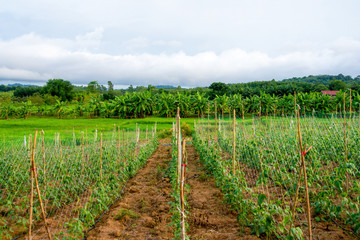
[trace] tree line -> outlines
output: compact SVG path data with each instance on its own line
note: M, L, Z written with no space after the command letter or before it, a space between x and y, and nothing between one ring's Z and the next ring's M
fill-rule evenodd
M177 107L181 108L181 116L186 117L202 116L214 111L216 101L217 109L223 115L235 108L239 114L258 114L261 108L261 114L293 114L295 100L294 93L297 93L296 102L302 109L302 114L323 113L330 113L343 110L343 94L346 93L346 109L350 111L350 94L349 85L352 89L351 94L351 105L352 111L359 111L360 103L360 97L359 78L352 79L347 82L335 78L340 76L327 77L319 83L313 83L314 77L310 76L302 82L284 80L279 82L274 81L234 84L214 83L206 88L183 89L180 87L168 89L160 89L150 85L146 87L140 86L135 88L131 86L127 89L116 90L110 80L107 87L91 81L86 87L79 87L61 79L50 79L44 87L17 87L11 91L0 92L0 117L4 119L13 118L26 118L30 116L56 117L61 118L67 117L80 118L95 118L99 117L112 118L142 118L148 116L175 117ZM341 91L334 97L322 94L318 88L320 84L327 84L324 90L332 89ZM244 89L251 89L252 94L247 93ZM318 87L311 89L313 85Z

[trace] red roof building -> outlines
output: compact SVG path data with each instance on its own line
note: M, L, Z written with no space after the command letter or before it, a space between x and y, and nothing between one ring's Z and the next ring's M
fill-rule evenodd
M323 95L325 95L336 96L339 91L321 91Z

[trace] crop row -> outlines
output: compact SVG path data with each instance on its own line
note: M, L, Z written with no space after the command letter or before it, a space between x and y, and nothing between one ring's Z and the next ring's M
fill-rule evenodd
M358 118L345 119L341 118L335 118L321 119L313 117L306 117L299 119L299 126L296 118L290 117L277 118L273 117L259 117L251 121L238 120L235 127L236 135L235 161L236 171L232 175L233 128L229 121L221 121L215 125L200 119L196 129L195 145L209 171L214 175L225 194L227 200L239 214L238 219L242 226L251 227L254 234L271 238L294 238L301 239L309 233L308 225L312 223L312 233L321 235L320 227L322 223L343 229L353 236L358 236L360 232L360 127ZM311 223L307 221L306 210L306 181L309 194ZM304 156L307 176L305 182L301 162ZM303 147L299 141L299 132L302 136ZM216 127L216 142L214 133Z
M35 139L30 137L17 142L13 141L4 143L0 151L0 204L1 208L0 229L0 239L9 239L19 236L23 236L29 232L29 222L30 212L32 212L32 239L47 238L41 213L40 198L34 193L33 211L30 211L31 188L32 189L30 173L36 173L43 206L46 214L47 222L51 235L56 238L69 239L84 237L85 231L93 225L97 219L119 195L121 189L129 178L137 172L157 146L156 136L148 139L138 139L138 134L127 132L114 131L110 133L95 133L92 137L77 136L72 140L48 139L39 134L37 138L37 144L34 146ZM35 150L34 160L37 166L31 167L30 161L33 146Z

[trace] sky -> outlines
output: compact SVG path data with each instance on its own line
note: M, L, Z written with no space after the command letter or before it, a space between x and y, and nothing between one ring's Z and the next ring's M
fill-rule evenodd
M354 77L360 75L360 0L197 0L74 0L51 1L45 0L0 0L0 84L16 83L43 85L50 79L60 78L78 85L87 85L91 80L106 85L109 80L119 88L131 85L167 85L191 87L208 86L214 82L234 83L254 81L279 80L286 78L325 74L342 74Z

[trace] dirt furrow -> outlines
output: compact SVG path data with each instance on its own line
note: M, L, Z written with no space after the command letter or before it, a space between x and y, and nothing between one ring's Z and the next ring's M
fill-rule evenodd
M161 141L159 147L153 155L148 161L145 167L138 172L135 177L129 180L123 195L112 207L109 211L96 226L96 227L87 234L87 239L91 240L98 239L134 239L140 240L144 239L155 240L171 239L173 236L173 231L172 227L168 226L171 221L171 213L169 213L170 207L168 203L171 199L170 195L172 190L168 179L164 178L165 171L171 158L171 146L167 145L163 145L164 141Z
M244 232L245 230L241 231L240 227L236 220L236 213L230 210L228 206L223 203L223 195L217 187L213 178L207 176L199 159L199 156L193 145L187 145L186 149L188 157L187 171L186 176L188 178L187 183L190 187L188 195L189 215L187 219L189 223L189 230L188 234L192 240L203 239L217 240L248 239L259 239L255 236L251 235L248 231Z

